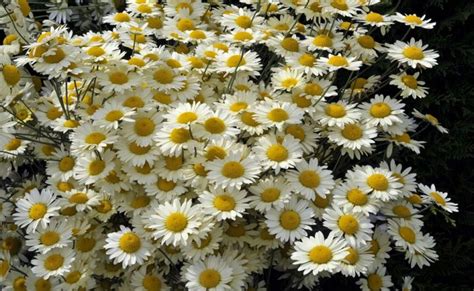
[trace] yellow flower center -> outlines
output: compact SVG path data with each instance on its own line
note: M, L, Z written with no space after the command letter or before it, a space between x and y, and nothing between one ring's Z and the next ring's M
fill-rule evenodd
M157 82L161 84L169 84L173 82L175 76L173 71L170 69L166 68L163 68L156 70L153 75L153 79Z
M171 180L161 179L163 178L158 178L158 180L156 184L157 186L161 191L168 192L172 190L176 187L176 183Z
M414 46L407 46L403 51L403 55L407 58L413 60L421 60L424 58L424 54L422 49L418 47Z
M69 200L70 203L81 204L86 204L89 199L86 193L80 192L79 192L70 196L68 200Z
M204 122L204 126L206 130L207 131L213 134L218 134L223 132L226 130L226 126L223 120L217 117L213 117L208 119Z
M319 96L323 93L323 89L319 84L315 83L308 83L310 84L306 84L304 88L304 92L309 95L315 96Z
M144 107L145 104L141 97L137 96L130 96L122 103L125 107L134 108L140 108Z
M59 171L66 172L71 171L75 164L75 160L71 157L67 156L63 158L62 158L58 164Z
M319 34L321 35L318 35L314 38L312 43L316 46L319 47L325 47L329 48L333 46L333 42L331 37L327 35L323 34Z
M361 128L358 125L354 124L346 124L341 132L342 136L347 139L353 141L359 139L363 136L363 132Z
M97 145L99 144L106 139L106 136L103 134L99 132L95 132L91 133L85 137L85 142L88 144L93 144Z
M96 241L95 239L91 237L81 236L76 239L76 249L81 252L84 253L90 252L95 246L96 245Z
M176 128L172 130L169 137L172 142L174 143L181 144L186 142L191 138L189 130L185 128Z
M421 25L423 21L422 20L421 18L414 14L410 15L405 16L404 20L408 23L414 24Z
M234 209L235 209L236 204L235 199L231 196L226 194L222 194L215 197L213 203L214 207L219 210L224 212L233 210Z
M340 118L345 116L346 115L346 111L344 106L340 104L336 103L329 103L325 108L325 113L329 116L335 118Z
M359 260L359 255L356 249L349 247L348 252L349 250L349 253L344 259L347 263L351 265L355 265Z
M400 218L409 218L411 215L410 209L407 207L403 205L397 205L392 208L393 213L399 217Z
M134 128L135 133L140 136L147 136L153 133L155 129L155 124L153 120L147 117L141 117L143 118L139 118L135 121Z
M100 213L102 213L104 214L109 212L112 208L112 203L108 200L101 200L99 204L95 206L95 210Z
M42 278L37 278L34 284L35 287L34 287L36 291L48 291L52 290L52 285L49 281ZM14 291L18 291L15 289L14 287Z
M99 57L105 54L106 53L104 49L102 47L96 46L94 47L92 47L87 50L87 54L94 57Z
M274 108L276 109L272 109L267 115L268 119L269 119L274 122L282 122L288 119L289 117L288 113L283 109L279 108Z
M156 276L149 275L145 275L143 279L142 284L145 290L150 291L159 291L161 290L161 286L162 284L160 278L159 278Z
M316 13L320 13L322 11L322 7L321 7L319 2L317 1L312 3L311 3L308 8L313 12Z
M177 170L181 168L183 164L183 161L181 156L173 157L175 156L166 156L165 159L165 165L166 169L173 171Z
M289 37L285 38L281 41L281 46L286 50L292 52L298 52L299 50L299 45L297 40L293 38Z
M328 60L328 64L329 64L336 67L344 67L349 65L347 60L345 57L341 56L331 56Z
M140 249L141 245L141 241L139 237L134 233L130 232L126 232L128 233L123 234L119 240L119 248L123 251L127 253L134 253L138 251Z
M130 18L128 14L124 12L120 12L122 13L116 13L114 17L114 20L118 22L126 22L130 21Z
M414 76L410 75L406 75L401 78L401 79L404 84L408 87L412 89L417 89L418 85L417 80Z
M55 64L60 62L64 59L66 55L62 49L60 48L56 48L54 54L51 54L47 56L44 56L43 58L45 62L51 64Z
M152 8L149 5L145 4L141 4L137 6L137 11L144 14L147 14L152 12Z
M149 205L150 201L150 197L149 197L145 195L139 195L141 196L136 196L131 203L131 205L134 209L138 209L143 208Z
M411 139L410 135L408 133L404 133L401 135L396 135L394 138L396 141L404 143L410 143Z
M227 153L225 149L219 146L212 146L206 149L206 159L210 161L217 159L224 159L227 155Z
M16 85L20 80L20 76L21 78L20 72L16 66L12 65L4 65L3 68L3 72L2 72L4 79L8 85L12 86Z
M374 255L377 255L378 251L379 253L380 247L380 246L377 240L375 239L374 239L370 241L370 249L369 247L370 252Z
M207 172L204 166L201 163L197 163L193 165L193 169L196 174L203 177L207 176Z
M41 234L39 239L42 244L46 246L50 246L56 244L60 239L60 235L56 232L52 231L48 231L42 234Z
M267 157L272 161L281 162L287 159L288 157L288 150L283 145L279 144L274 144L269 147L266 152Z
M304 141L305 137L305 132L303 128L301 126L297 125L290 125L285 129L285 133L288 134L292 135L295 138L301 140L299 141Z
M204 31L200 30L193 30L189 35L191 38L196 39L206 39L206 33L205 35Z
M150 166L148 162L144 162L146 163L142 166L135 166L135 168L136 172L143 175L147 175L150 174L153 168L153 167Z
M63 266L64 261L64 257L62 255L58 254L52 254L45 259L44 264L44 268L49 271L54 271L58 269Z
M9 270L10 266L10 264L8 260L0 260L0 276L2 276L2 277L6 275Z
M4 145L4 149L8 151L13 151L17 149L21 146L21 140L16 138L12 138L8 143Z
M245 169L240 162L235 161L232 161L225 163L222 168L221 173L223 176L231 179L235 179L243 176L245 172Z
M368 283L368 286L371 291L377 291L382 289L383 283L382 279L378 274L374 273L368 275L367 279Z
M250 33L246 31L238 31L240 32L236 32L233 37L235 41L243 41L241 42L249 41L253 39L253 35ZM240 55L239 58L240 60Z
M345 233L351 235L355 234L359 229L359 223L355 217L349 214L344 214L346 215L341 215L338 221L338 225L341 230Z
M28 215L29 213L29 218L33 220L37 220L43 218L47 212L47 207L45 204L41 203L34 203L29 210Z
M315 63L316 58L313 55L309 54L302 54L298 59L298 61L301 65L309 67L313 67Z
M369 176L366 181L368 186L375 190L381 191L385 191L387 190L389 186L389 182L387 178L382 174L381 174L376 173Z
M324 198L318 195L316 195L315 199L312 201L315 206L321 209L323 209L327 208L330 204L329 196L327 196Z
M380 14L375 12L371 12L366 15L366 21L370 22L379 23L384 21L384 17Z
M126 73L120 72L119 71L115 72L109 73L109 81L113 84L121 85L127 83L128 81L128 77Z
M207 289L214 288L220 284L221 280L221 276L219 272L214 269L207 269L203 271L202 271L199 276L199 281L200 285Z
M19 276L13 280L12 285L14 291L27 291L26 284L26 278L22 276Z
M346 0L335 0L331 1L330 5L335 8L339 10L345 11L349 9L348 4L347 6Z
M246 29L251 27L252 19L249 17L245 15L242 15L235 18L234 22L240 27Z
M197 249L203 249L209 245L212 240L212 236L209 232L204 239L203 239L198 243L194 241L192 243L193 247Z
M290 78L285 79L281 82L281 86L287 89L290 89L294 87L298 84L298 80L294 78L290 77Z
M3 45L10 45L15 41L18 39L16 35L14 34L10 34L6 36L3 40Z
M151 147L152 146L146 146L144 147L140 146L134 142L131 142L128 147L131 153L135 154L136 155L142 155L146 154L150 151Z
M280 218L280 223L282 227L286 230L293 230L297 229L300 224L301 220L300 216L296 211L290 210L286 210L281 213Z
M194 121L197 120L198 117L196 113L192 112L182 112L177 118L177 122L181 124L186 124Z
M168 59L167 61L166 59L166 64L172 68L178 68L182 67L182 65L178 60L174 59Z
M443 206L447 205L445 200L439 193L435 192L431 192L430 195L436 202L437 203Z
M261 124L255 120L254 117L254 113L246 111L244 111L240 117L242 122L246 125L251 127L255 127Z
M246 64L245 58L243 56L241 59L241 55L232 55L227 59L226 63L228 67L234 67L241 66Z
M419 204L423 203L423 201L421 197L420 196L420 195L414 193L408 197L407 200L412 204Z
M102 173L105 168L106 165L104 161L100 160L93 160L89 165L88 169L88 173L93 176L100 175L98 174Z
M368 35L363 35L358 38L357 41L363 48L369 49L373 49L375 47L375 43L374 38Z
M82 275L79 271L75 271L71 272L65 276L65 281L70 284L74 284L74 283L78 282Z
M114 122L119 120L125 115L119 110L112 110L106 114L105 119L106 120L110 122Z
M128 64L133 65L139 67L144 67L146 64L144 60L140 58L136 57L133 57L128 60Z
M46 115L49 120L54 120L62 116L63 112L61 111L56 107L52 107L47 111Z
M306 97L301 94L293 94L292 97L292 102L296 104L299 108L306 108L311 106L312 104L311 99L306 98Z
M276 188L267 188L261 192L261 199L263 202L270 203L275 201L280 197L281 193L280 189Z
M359 189L357 188L355 188L348 191L346 196L348 201L355 205L361 206L362 205L366 205L368 201L368 196Z
M186 228L188 224L188 220L187 217L183 214L179 212L175 212L171 214L166 218L165 222L165 226L167 230L177 233L182 231Z
M303 170L299 175L299 181L304 187L311 188L313 189L318 187L320 184L320 177L318 173L312 170Z
M416 241L416 235L414 231L409 227L403 226L402 225L399 229L399 235L407 242L411 244L414 244Z
M332 250L328 247L323 245L320 245L313 247L310 251L308 255L310 260L314 263L317 264L325 264L329 262L332 259L333 255Z
M233 112L238 112L242 110L245 110L248 106L249 105L245 102L236 102L231 105L229 109Z
M378 102L371 105L370 109L370 113L373 117L378 118L384 118L390 115L392 111L391 106L384 102Z

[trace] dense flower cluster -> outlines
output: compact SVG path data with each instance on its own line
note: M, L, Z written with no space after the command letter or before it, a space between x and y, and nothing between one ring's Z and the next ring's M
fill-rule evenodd
M413 116L444 133L448 132L434 116L410 109L404 100L426 97L428 89L420 76L423 70L435 66L438 54L421 41L410 37L411 30L431 29L435 23L416 14L380 13L377 0L241 0L230 6L219 1L181 0L128 0L126 10L105 16L106 30L76 35L65 26L40 26L35 20L27 0L13 0L0 9L5 36L0 51L0 165L1 169L0 212L1 231L0 284L4 290L84 290L99 289L126 290L265 290L270 278L277 276L291 289L314 287L320 280L338 273L352 277L362 290L385 290L394 285L410 290L412 277L392 278L385 265L393 253L401 253L412 268L426 266L437 259L434 237L423 231L426 210L445 215L458 211L457 205L433 185L419 184L411 168L396 161L398 154L409 150L419 153L425 143L415 139L421 130ZM406 27L406 36L397 40L387 39L392 26Z

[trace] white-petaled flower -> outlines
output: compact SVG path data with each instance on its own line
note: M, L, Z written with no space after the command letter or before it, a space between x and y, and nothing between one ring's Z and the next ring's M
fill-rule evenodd
M150 270L150 265L143 265L132 273L130 279L130 284L133 290L140 291L147 291L150 289L156 289L166 291L171 290L166 284L166 282L163 276L158 270L154 269Z
M74 189L71 191L66 192L63 196L65 198L63 203L67 208L67 206L74 207L78 211L82 212L87 210L88 212L93 207L99 204L98 193L90 189L84 188L81 190Z
M443 192L437 191L435 185L433 184L429 187L425 185L421 184L418 184L418 186L423 193L425 194L423 197L426 202L434 203L446 211L451 213L452 212L458 212L458 206L456 203L450 202L451 199L449 198L447 193Z
M318 160L314 158L308 161L304 160L301 161L296 164L296 169L289 172L287 176L288 181L294 192L301 194L304 197L309 200L313 200L318 195L323 197L331 191L335 184L333 179L332 172L328 170L326 165L318 165Z
M238 72L247 72L253 75L259 76L258 72L261 68L260 59L256 53L252 51L241 52L234 50L221 54L217 56L216 69L217 72L221 72L227 74L232 74L237 71Z
M84 123L75 129L71 137L72 140L71 151L76 154L95 151L102 152L104 151L105 147L117 141L118 137L112 133L112 131L97 126L89 123Z
M422 40L416 41L412 37L409 43L402 42L397 40L394 44L387 45L387 53L390 58L403 64L406 63L409 67L416 68L418 65L422 68L431 68L435 65L438 65L436 60L440 55L431 49L427 50L428 45L423 45Z
M386 31L385 27L393 24L393 22L390 16L389 15L385 15L372 11L368 12L363 12L357 16L357 20L358 20L370 26L382 28L382 36Z
M303 153L301 147L295 138L291 135L285 135L282 140L273 135L267 135L259 138L257 144L253 149L261 164L263 170L273 169L277 175L280 171L280 170L294 167L301 159Z
M131 118L135 113L129 109L127 109L117 102L106 102L103 107L99 109L93 114L92 119L94 120L94 124L108 129L117 129L120 122L131 122L135 121Z
M186 245L187 246L182 247L183 253L184 251L185 256L193 260L202 260L206 257L211 254L220 247L220 244L222 240L222 228L219 226L213 228L201 239L197 241L196 240L191 243Z
M336 71L340 69L343 69L351 71L355 71L359 70L362 65L362 61L356 61L356 59L357 58L348 56L348 57L344 56L340 54L336 55L331 54L330 53L328 57L321 57L318 61L320 66L327 67L330 72Z
M282 208L290 199L291 191L290 187L284 178L278 176L276 177L271 177L260 181L256 184L251 186L249 190L253 195L249 197L250 201L250 206L258 211L266 212L273 208L278 210Z
M382 205L381 201L374 196L370 195L368 191L362 191L357 185L354 181L347 181L337 185L333 192L334 194L334 200L336 205L345 211L349 211L355 213L362 213L367 216L370 214L376 214L379 210Z
M294 196L282 209L271 209L265 214L266 222L265 220L269 233L275 235L280 241L293 243L294 241L306 236L308 231L315 222L313 218L314 214L307 201L302 199L299 200Z
M199 123L203 122L206 117L211 114L211 110L207 104L203 103L197 103L193 102L192 104L188 103L178 103L176 107L170 109L167 114L164 115L165 123L170 126L182 127L191 124Z
M395 241L395 245L405 251L412 253L418 252L422 254L425 248L424 241L421 239L423 236L420 229L412 224L405 220L400 220L388 219L388 233L393 237L391 238Z
M115 156L113 152L109 150L105 150L99 157L93 153L88 155L83 156L77 160L77 166L74 173L74 178L78 180L81 183L88 185L92 184L108 176L110 172L114 169L115 165L114 160Z
M255 111L255 120L269 127L275 126L278 129L282 129L283 125L288 124L300 124L303 118L304 112L294 104L285 102L281 103L267 100L256 106Z
M392 125L398 123L402 123L400 116L403 112L403 108L405 104L401 103L398 101L387 96L379 95L374 95L376 96L369 101L360 105L360 109L362 110L362 119L370 126L381 126L384 128Z
M407 14L405 15L398 12L396 12L396 14L392 16L393 20L404 24L408 26L413 29L419 27L419 28L430 29L434 28L436 24L435 22L431 22L431 19L425 19L426 15L424 15L420 17L415 14Z
M143 264L150 255L151 246L147 240L143 238L140 234L133 231L130 228L120 225L120 231L109 233L107 235L106 243L104 247L109 258L113 260L115 264L120 263L122 264L123 268L137 264Z
M348 154L352 158L355 156L359 158L361 152L367 151L371 152L372 146L375 142L374 138L378 135L375 127L368 126L367 124L353 123L349 124L345 124L343 128L335 127L330 128L330 131L328 136L329 140L343 147L342 152Z
M45 254L41 254L37 255L35 259L32 260L32 272L39 277L44 277L46 280L50 277L62 276L70 270L72 262L75 260L74 253L71 249L67 248L60 248L58 249L54 249Z
M338 14L342 16L351 17L358 13L360 10L359 5L360 7L360 5L359 1L355 0L329 0L321 2L322 12L324 14L330 13L331 14Z
M129 163L133 166L143 166L145 163L152 164L157 160L160 153L159 148L151 145L143 146L138 145L135 141L129 141L125 139L117 141L119 142L113 146L117 149L117 156L122 162Z
M359 276L367 272L368 268L374 263L374 255L370 253L370 245L364 245L358 246L350 245L348 250L349 254L343 259L340 266L340 270L343 275L348 276L354 277Z
M71 227L67 222L61 222L57 220L53 220L47 227L40 227L36 232L30 233L26 235L26 245L31 247L28 249L31 251L35 251L37 250L43 254L55 248L61 248L66 247L72 242L71 237L72 236Z
M170 90L178 90L182 88L184 84L185 77L180 75L176 69L165 64L161 64L153 68L148 74L148 81L151 87L155 89L161 90L166 92Z
M128 140L133 141L138 145L143 147L147 146L152 145L155 137L158 132L159 126L162 120L161 116L156 112L151 112L139 111L134 117L134 122L131 122L124 125L121 132Z
M413 115L414 116L423 120L424 120L429 123L433 126L435 126L439 132L444 133L448 133L448 130L440 124L438 119L434 116L428 113L429 114L424 114L415 109L414 109L412 113Z
M315 35L311 37L306 38L303 42L307 45L309 50L313 51L314 50L331 52L334 50L340 50L344 48L344 44L342 41L342 35L336 31L332 31L326 30L321 28L320 32Z
M356 283L361 286L359 287L364 291L378 290L383 291L389 291L393 284L391 280L391 276L386 274L386 267L382 265L378 265L374 264L369 269L366 275L366 278L360 278Z
M326 68L318 66L317 58L311 52L305 52L307 53L295 54L288 57L288 65L293 69L304 72L308 76L314 75L315 76L320 76L326 74Z
M30 233L35 231L39 224L45 229L48 225L52 217L59 215L58 210L60 209L59 202L56 198L56 195L49 189L43 189L40 194L39 189L33 189L24 197L16 202L16 213L13 214L13 218L16 224L21 227L26 227L26 231Z
M361 113L356 104L349 104L345 101L342 100L340 101L326 104L322 102L321 106L318 106L318 114L316 116L321 124L324 125L331 126L329 127L336 126L342 128L349 123L354 123L358 121L361 117Z
M233 152L223 159L211 161L206 163L205 167L209 172L207 176L209 180L217 186L228 187L234 187L240 189L243 184L248 184L254 182L261 170L259 165L255 156L251 155L242 158L242 152Z
M277 54L283 57L288 57L301 54L305 50L304 46L305 46L304 42L301 42L296 35L289 36L281 34L279 34L266 40L266 45L270 48Z
M302 240L295 243L295 251L291 254L291 258L294 262L294 264L299 265L298 270L303 272L304 275L311 273L315 275L325 271L333 273L338 271L343 260L348 254L349 249L347 243L342 239L334 236L333 232L330 233L326 239L322 232L318 231L314 236L302 238Z
M97 78L98 82L102 85L104 90L109 92L114 91L120 93L130 89L140 84L141 80L138 74L132 71L131 71L129 67L124 65L117 62L117 64L109 66L107 71L101 71L97 72Z
M379 51L383 50L382 46L370 35L366 34L359 35L353 35L355 36L348 41L351 46L352 50L355 55L360 55L362 60L369 59L377 56Z
M412 75L406 72L402 72L399 74L390 75L391 80L389 84L394 85L401 90L400 96L404 98L411 97L415 99L418 98L422 98L426 97L428 92L427 87L424 88L425 82L417 79L421 73L417 72Z
M230 284L234 274L234 270L231 266L230 262L219 256L208 256L206 259L185 265L182 274L184 280L188 289L194 291L219 290L231 290Z
M327 210L323 217L324 223L322 224L336 234L336 236L340 236L345 238L352 245L356 245L358 246L366 244L370 240L373 230L373 226L367 216L361 213L356 213L349 211L342 210L337 207Z
M283 131L287 135L293 136L303 149L303 153L307 154L313 151L318 146L316 142L319 136L315 131L314 125L308 122L307 124L290 124L286 125Z
M396 164L395 160L391 160L389 165L386 161L381 162L380 167L388 170L392 172L392 175L398 178L398 182L403 185L402 190L404 196L408 196L412 193L416 191L417 184L416 181L416 174L411 172L412 167L405 168L403 171L403 166L400 164Z
M424 242L425 248L422 252L405 252L405 258L413 269L416 265L417 267L422 268L425 266L429 266L432 262L437 261L439 257L434 248L436 244L434 240L430 235L427 234L419 238Z
M288 69L281 69L272 75L272 82L274 89L275 90L279 90L290 91L295 88L300 86L302 84L303 80L303 72L293 69L294 70Z
M234 220L238 217L242 217L246 210L249 206L248 202L249 200L246 196L246 192L232 189L223 189L219 187L213 187L209 191L205 191L199 196L199 200L201 204L203 213L211 216L215 216L218 221L225 220Z
M177 199L175 199L170 202L165 202L153 210L146 222L147 227L151 229L154 238L161 241L161 244L172 245L174 246L187 245L189 237L197 233L198 228L201 224L200 211L201 211L200 207L192 204L191 200L186 200L182 203Z
M380 168L373 168L367 165L367 167L358 169L355 175L355 182L358 184L362 191L367 191L371 193L375 198L385 201L395 200L401 197L402 193L402 189L403 185L398 182L398 178L392 174L392 172L386 169Z
M240 131L240 129L236 128L237 119L230 112L218 110L214 113L210 113L203 119L202 124L197 124L194 128L193 134L195 134L197 138L202 138L207 140L230 139L234 138Z
M194 140L192 134L191 130L187 127L173 127L165 126L160 128L156 135L155 140L160 149L162 153L166 155L177 156L182 154L185 149L191 151L197 146L198 142Z

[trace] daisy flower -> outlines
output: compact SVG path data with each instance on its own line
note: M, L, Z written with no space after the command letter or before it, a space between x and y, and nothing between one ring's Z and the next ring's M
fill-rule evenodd
M288 181L293 190L309 200L313 200L317 194L323 197L331 191L335 184L333 178L331 171L327 169L326 165L322 166L318 165L318 160L315 158L308 161L302 160L296 164L296 169L289 172L287 176Z
M247 51L242 53L235 50L234 50L221 54L217 55L216 68L217 72L225 73L227 75L232 74L235 72L248 72L254 76L258 76L261 69L260 59L256 53L252 51Z
M318 231L314 236L308 237L303 237L302 240L295 243L295 251L291 254L291 258L298 267L298 271L302 271L304 275L311 273L315 275L325 271L333 273L339 271L341 263L348 254L349 249L346 243L343 239L334 236L333 232L330 233L326 239L322 232Z
M298 87L302 84L303 80L303 72L293 69L280 69L275 73L273 74L271 82L272 82L274 89L275 90L279 90L290 91L294 88Z
M418 186L425 196L423 197L425 201L433 203L433 202L440 207L446 211L450 213L454 212L458 212L458 207L457 203L450 202L451 199L449 198L447 193L443 192L437 191L435 185L433 184L429 187L425 185L422 184L418 184Z
M260 16L255 16L253 12L248 9L239 8L231 13L224 13L220 21L222 25L234 30L255 28L256 27L263 22L264 19Z
M428 122L432 125L436 127L438 131L439 131L442 133L448 133L448 130L440 124L438 119L434 116L430 114L424 114L415 109L414 109L412 113L415 117L419 118Z
M109 150L105 150L100 156L96 156L94 153L87 155L85 155L78 159L77 163L77 167L74 173L74 178L78 180L81 183L88 185L92 184L108 176L110 172L114 169L115 165L114 160L115 156L113 152Z
M435 65L438 65L436 60L440 55L433 50L427 50L428 45L423 45L421 40L417 41L412 37L408 44L397 40L394 44L387 45L387 49L388 57L402 64L406 64L411 67L415 69L418 65L422 68L431 68Z
M120 122L131 122L135 121L131 118L134 114L134 112L125 108L117 102L106 102L103 107L99 109L94 113L92 117L95 125L109 129L117 129Z
M376 290L385 291L389 291L393 284L391 278L391 276L386 274L386 267L382 265L377 265L373 264L369 269L366 275L366 278L360 278L356 283L361 286L359 287L364 291Z
M347 181L336 186L333 192L334 196L335 205L344 210L345 211L349 211L355 213L362 213L367 216L370 214L376 214L379 210L382 204L379 200L372 195L370 195L368 191L363 191L358 187L354 181Z
M392 172L386 169L380 168L373 168L369 166L364 167L357 170L355 175L356 179L355 182L358 184L362 191L369 191L376 198L382 200L383 202L399 199L402 193L402 189L403 185L398 182L398 178L392 174Z
M97 79L99 83L103 86L103 90L110 92L114 91L120 93L131 88L140 84L140 79L138 74L131 71L129 67L124 65L117 62L117 64L111 65L109 66L107 71L103 72L101 71L97 72Z
M340 69L343 69L351 71L355 71L359 70L362 65L362 61L356 61L356 57L347 57L340 54L336 55L330 54L329 55L328 57L321 57L318 61L319 65L325 67L327 67L330 72L336 71Z
M303 150L303 153L309 153L318 146L316 142L319 136L315 131L313 124L309 123L307 124L290 124L286 125L283 131L286 135L291 135L299 144Z
M243 184L248 184L254 182L260 172L260 166L257 162L257 159L252 155L243 158L241 152L232 152L225 158L208 162L205 167L209 172L208 179L217 186L228 187L234 187L240 189Z
M194 132L196 137L205 139L210 140L215 140L223 138L226 139L230 139L236 136L240 131L236 126L237 120L232 114L226 111L217 110L215 113L208 114L201 124L197 125Z
M102 128L90 123L84 123L75 129L71 137L72 141L71 148L72 153L78 154L86 152L95 151L102 153L107 146L117 141L118 137L112 133L112 131Z
M328 136L329 140L343 147L343 151L347 152L352 157L360 151L370 149L375 142L374 138L378 135L375 127L372 127L366 124L354 123L346 124L342 128L338 127L331 127L330 131Z
M213 216L215 216L218 221L225 220L234 220L238 217L242 217L246 210L249 206L248 202L249 200L246 196L246 192L237 190L229 189L226 190L218 187L213 187L209 191L205 191L199 196L199 200L202 206L203 213Z
M261 180L256 184L251 186L249 190L253 195L249 197L250 202L250 206L258 211L262 212L266 212L273 208L278 210L282 208L290 199L291 191L290 187L283 177L271 177Z
M357 277L361 275L366 273L368 269L374 262L374 255L369 252L370 245L362 245L360 246L349 246L348 250L349 254L343 259L340 266L341 270L341 273L345 276Z
M262 123L258 122L256 118L256 113L255 113L251 111L243 111L239 114L238 119L239 117L238 123L238 127L249 134L256 135L260 135L263 133L267 126Z
M336 32L330 32L326 30L322 29L321 31L314 36L306 38L303 42L307 45L309 50L313 51L314 50L331 52L334 50L340 50L344 48L344 44L341 39L343 39L341 34Z
M24 195L26 196L16 202L16 213L13 214L13 218L16 224L22 228L26 227L26 232L31 233L35 231L39 224L45 229L48 225L52 217L59 215L58 211L60 208L59 202L56 198L56 195L49 189L43 189L40 194L39 189L33 189Z
M177 156L182 154L184 150L192 151L199 143L193 139L191 130L185 127L175 127L163 126L157 133L155 139L156 143L160 149L162 153L166 155Z
M411 97L415 99L418 98L422 98L426 97L428 92L426 86L424 88L425 82L417 79L421 73L417 72L411 75L406 72L403 72L399 74L390 75L391 79L390 84L395 86L402 91L399 95L404 98Z
M305 48L304 45L297 36L293 35L292 36L288 36L281 34L279 34L273 37L272 37L266 41L266 45L270 48L277 54L283 57L288 57L299 54L304 51Z
M418 227L416 227L405 220L400 220L388 219L388 233L393 237L391 238L395 241L395 245L405 251L412 253L418 252L423 253L425 246L422 239L423 235Z
M371 11L367 13L364 12L360 14L356 17L357 19L358 20L370 26L378 27L382 28L382 34L386 33L385 32L384 26L389 26L393 24L393 22L390 16L381 14L373 11Z
M139 268L132 273L130 279L130 284L133 290L140 291L144 291L156 289L166 291L171 290L166 284L166 282L162 274L155 270L148 270L151 265L144 265Z
M192 204L191 200L185 200L181 203L179 199L175 199L170 202L166 202L155 208L146 220L147 227L151 229L154 238L161 241L162 244L177 246L182 245L187 245L189 237L197 233L197 230L201 223L200 207Z
M295 196L281 209L270 209L265 216L269 233L275 235L277 239L283 242L289 241L291 243L307 235L307 231L311 230L311 226L315 224L315 222L313 218L314 214L312 210L309 206L307 200L298 200Z
M137 264L143 264L150 255L150 250L151 246L146 239L141 238L141 235L133 231L129 227L120 226L120 231L109 233L108 232L104 247L109 258L114 260L114 264L122 263L123 268Z
M403 170L403 166L400 164L396 164L395 160L391 160L389 165L386 161L381 162L380 167L388 170L392 172L392 175L398 178L398 182L403 185L402 189L404 196L408 196L412 193L416 191L417 184L416 181L416 173L410 173L412 168L410 167Z
M319 121L322 125L326 125L331 127L336 126L342 128L347 124L356 122L360 119L361 115L360 110L356 108L357 104L349 104L345 101L341 100L336 102L326 104L322 103L321 106L318 106L318 113L317 117Z
M182 273L183 279L186 283L186 287L190 290L194 291L217 290L224 290L231 289L230 284L234 274L234 271L230 263L220 256L208 256L206 259L185 265Z
M161 64L154 67L155 68L148 73L149 79L148 77L148 82L151 87L152 88L160 90L167 92L171 90L178 90L182 88L184 84L185 77L180 75L176 69L165 64Z
M320 3L320 4L322 8L322 13L325 14L329 13L330 14L338 14L342 16L351 17L358 13L360 10L359 6L360 6L359 2L356 0L327 0L329 1L324 1Z
M285 124L300 124L303 118L304 112L294 104L285 102L281 103L267 100L256 106L255 111L255 117L257 121L269 127L274 126L278 129L282 129Z
M334 232L335 236L340 236L345 238L352 245L356 245L358 246L366 244L366 242L370 240L373 230L373 226L367 216L361 213L354 213L350 211L345 211L337 207L327 210L323 217L323 225L329 229Z
M270 169L273 169L277 175L281 169L286 169L294 167L301 159L303 152L297 140L291 135L285 135L281 141L275 135L266 135L258 139L257 144L253 149L262 166L263 170Z
M199 123L203 122L206 117L211 114L211 110L207 104L203 103L199 103L193 102L192 104L188 103L178 103L177 106L171 109L163 116L166 124L171 126L175 124L175 125L179 127L191 124Z
M40 254L35 257L32 261L32 272L39 277L47 278L52 277L61 276L70 271L72 263L75 260L74 253L71 249L67 248L60 248L58 249L54 249L45 254Z
M114 148L118 150L117 152L117 156L122 162L129 163L133 166L143 166L145 163L152 164L157 160L160 153L159 148L150 145L144 146L140 146L135 142L122 139L118 141L118 143L114 145Z
M417 28L429 29L433 29L436 24L435 22L431 22L431 19L425 19L426 15L420 16L422 17L415 15L417 14L407 14L405 15L398 12L396 12L396 14L392 16L392 19L396 21L404 24L408 26L412 29Z
M138 145L142 147L150 146L153 144L153 140L158 132L159 126L163 118L156 112L152 112L138 111L134 116L134 122L131 122L124 125L122 129L122 134L130 141L134 141Z
M66 207L75 207L77 211L84 212L82 211L91 210L93 206L99 205L98 193L90 189L85 188L81 190L72 189L74 190L67 192L63 195L64 199L64 203Z
M375 97L368 102L364 103L359 106L362 111L362 119L370 126L381 126L384 128L392 125L395 123L401 123L402 121L399 116L403 113L404 104L398 101L387 96L379 95L375 95Z
M40 227L37 232L26 234L26 245L30 246L29 251L38 251L44 254L55 248L61 248L66 247L72 242L71 239L72 234L70 225L66 222L62 221L54 220L46 227Z

